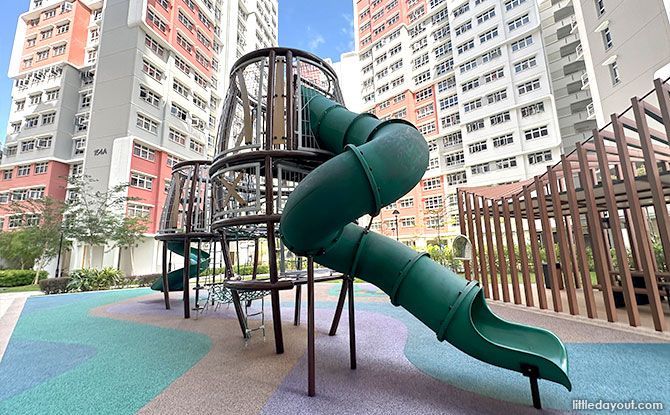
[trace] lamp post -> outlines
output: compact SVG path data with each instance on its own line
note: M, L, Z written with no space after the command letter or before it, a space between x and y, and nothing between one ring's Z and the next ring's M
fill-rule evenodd
M62 229L61 229L58 249L57 260L57 264L55 273L55 277L58 278L60 277L61 254L63 241L64 234Z
M398 217L400 213L396 208L392 213L395 217L395 226L396 236L396 240L399 241L399 232L398 221Z

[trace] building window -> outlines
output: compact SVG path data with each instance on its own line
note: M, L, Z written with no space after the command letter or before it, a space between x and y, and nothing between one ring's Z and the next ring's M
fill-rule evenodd
M10 194L7 192L3 193L0 193L0 204L5 204L9 203L10 199ZM0 229L2 225L2 224L0 221Z
M462 92L466 92L475 88L479 86L479 78L477 78L466 82L461 85L462 91Z
M499 136L492 139L493 145L495 148L505 146L513 143L513 135L511 133L500 136Z
M89 33L89 41L91 42L95 42L99 40L100 31L98 27L91 29Z
M26 44L26 48L34 47L36 44L36 37L32 37L28 39L27 38Z
M498 102L499 102L507 98L507 94L506 89L502 89L504 90L497 91L493 93L486 96L486 99L488 104L492 104Z
M55 46L53 49L53 55L56 56L64 55L66 53L67 45L65 44L61 44L63 45Z
M432 87L428 87L428 88L418 91L415 95L415 101L418 102L424 100L433 96L433 91Z
M193 151L197 153L202 154L204 153L204 144L193 139L189 139L189 148Z
M25 121L25 127L28 128L33 128L37 126L39 121L39 116L30 116L32 117L27 117Z
M418 126L418 129L421 134L425 135L429 135L435 132L436 129L434 121L429 123Z
M165 50L158 42L148 35L145 35L145 44L147 47L149 49L154 53L162 58L163 56L164 58Z
M23 153L33 151L35 148L35 140L29 140L21 142L21 152Z
M529 81L517 86L518 91L519 95L522 95L528 93L532 91L540 88L540 83L539 79L537 79Z
M193 45L189 42L186 39L181 33L177 33L177 42L188 54L192 54L193 52Z
M601 32L605 49L606 50L610 49L613 45L613 42L611 33L609 29L609 27L608 27L601 31Z
M543 151L534 153L528 155L528 162L532 165L552 160L552 155L551 150L545 150L547 151Z
M482 102L481 98L479 98L472 101L465 103L463 107L464 108L464 112L469 112L476 109L481 107L482 106Z
M496 167L498 170L502 170L512 168L517 166L517 164L516 157L510 157L502 159L496 161Z
M70 29L70 24L68 21L67 23L57 26L57 34L62 34L67 33Z
M183 160L177 157L172 155L168 155L167 158L167 163L166 161L167 166L171 168L175 165Z
M137 204L133 203L129 203L127 209L127 217L149 218L151 211L151 207Z
M442 195L436 195L438 196L434 196L428 197L423 199L424 209L432 210L439 209L443 207L443 199Z
M15 145L11 146L6 146L5 148L4 155L9 157L10 156L15 156L17 153L17 148L19 148Z
M445 155L445 163L447 167L458 166L463 164L464 162L464 152L462 151L461 151Z
M170 113L174 116L182 120L182 121L186 121L188 117L188 112L184 109L178 105L173 102L171 105L171 108Z
M440 167L439 162L439 157L429 158L428 170L438 169Z
M48 59L49 55L49 49L46 50L37 52L36 58L37 56L37 61L42 61Z
M506 11L509 11L523 3L525 3L526 0L509 0L504 3L505 5Z
M22 124L21 122L14 122L12 123L11 124L12 134L15 134L20 132Z
M492 116L490 116L490 120L491 126L493 126L501 124L507 122L511 120L510 112L508 111L504 111L506 112L499 113Z
M447 186L455 186L455 185L467 183L467 177L465 171L459 171L461 172L457 172L450 174L446 175L446 182Z
M467 2L453 9L452 12L454 18L459 16L465 13L470 10L469 2Z
M471 144L468 147L469 153L472 154L480 152L487 150L487 144L486 140Z
M528 23L530 22L528 13L523 15L509 22L508 23L508 27L509 31L513 31L519 28Z
M30 174L30 170L31 166L29 165L19 165L17 169L17 177L20 177L27 176Z
M473 59L473 60L467 62L461 65L460 66L460 73L464 73L473 69L477 67L477 59Z
M130 186L147 190L152 190L153 178L147 175L136 172L132 172L130 180Z
M163 72L154 65L147 60L145 58L143 61L143 66L142 68L143 72L159 82L162 82L163 76L164 78Z
M161 100L161 96L154 92L154 91L143 85L140 85L140 89L139 96L142 100L158 108L158 106Z
M602 16L605 13L605 9L604 0L595 0L595 5L598 17Z
M512 43L511 46L513 52L515 52L521 49L525 48L533 43L533 37L532 35L528 35L528 36L521 39Z
M32 105L36 105L41 103L42 101L42 93L38 93L36 94L30 95L29 100L30 98L30 104Z
M479 130L484 128L484 119L480 119L466 124L466 131L469 133Z
M461 54L475 47L474 39L470 39L470 40L464 43L457 46L457 50L458 54Z
M42 115L42 125L49 125L54 123L55 121L56 112L49 112L51 113L46 113Z
M45 190L44 186L39 188L37 188L29 189L28 194L28 198L31 199L38 200L43 199ZM36 169L35 174L37 174L37 170Z
M434 177L436 178L427 179L422 181L422 186L423 190L432 190L441 188L441 181L440 177Z
M495 7L494 7L481 14L477 15L477 20L478 24L481 24L485 22L494 17L495 17Z
M614 85L616 85L621 82L620 75L617 63L616 60L609 65L609 70L613 86Z
M462 133L460 130L453 133L449 134L444 137L443 138L443 146L445 147L449 147L461 144L462 142Z
M158 122L153 120L142 114L138 113L136 123L137 127L152 133L156 134L158 130Z
M147 21L149 22L156 28L160 31L164 33L168 32L167 31L167 25L152 9L148 8L147 11ZM180 12L180 17L181 15L181 10Z
M537 66L536 56L532 56L532 57L522 60L514 64L514 68L516 74L534 67Z
M155 151L152 149L143 145L136 143L134 143L133 150L133 155L134 155L140 158L151 161L155 161Z
M173 82L173 90L183 97L188 97L190 91L188 87L187 87L182 83L175 79Z
M80 108L82 109L89 108L91 105L92 98L92 94L91 90L86 92L82 93L80 97Z
M22 111L25 107L25 99L14 102L16 106L16 111Z
M445 110L458 104L458 95L455 94L444 98L439 99L439 104L440 110Z
M81 155L85 153L86 145L86 138L79 138L74 140L74 155Z
M543 102L539 102L523 107L520 108L522 118L525 118L533 115L542 113L545 111L544 104Z
M400 199L398 202L399 207L402 208L409 208L414 206L414 199L411 197L408 198Z
M170 127L169 132L169 140L176 143L181 145L185 145L186 141L186 134L183 133L176 130Z
M55 90L46 91L46 101L50 101L55 100L59 98L59 89L55 89Z
M479 37L480 43L484 43L498 36L498 27L496 27L492 29L479 35Z
M547 136L548 136L548 127L546 126L543 126L539 127L527 130L524 131L524 136L526 140L531 140L541 138Z
M37 139L36 142L36 148L39 149L46 149L51 147L53 141L51 136L46 136L48 137L42 137Z
M403 217L405 218L400 218L400 227L407 228L416 226L415 225L415 217Z

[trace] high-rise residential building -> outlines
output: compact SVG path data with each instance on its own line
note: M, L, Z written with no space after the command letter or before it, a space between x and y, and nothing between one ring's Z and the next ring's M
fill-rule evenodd
M646 93L652 80L656 78L667 78L670 74L670 3L666 0L574 0L575 14L578 28L583 39L582 46L584 53L589 86L593 97L595 116L600 126L608 123L611 114L620 113L630 105L630 97L641 96Z
M324 60L331 65L337 75L345 104L349 110L360 113L362 104L361 102L360 83L361 76L359 55L354 51L341 54L339 61L333 62L329 59Z
M127 215L147 217L149 223L146 237L134 253L134 262L129 252L96 247L91 253L94 266L121 264L126 273L152 273L160 263L158 244L153 240L173 165L180 160L202 158L211 155L229 70L235 60L244 53L258 47L275 45L277 37L277 1L167 0L31 0L30 9L19 17L9 73L14 82L11 98L13 102L0 169L0 203L48 196L62 200L67 197L67 175L87 175L96 181L92 185L104 189L118 183L129 183L128 194L137 199L127 205ZM3 229L17 228L34 217L13 216L5 209L1 212ZM85 249L75 244L72 254L64 260L63 268L81 268Z
M430 152L429 168L420 184L402 199L384 209L372 224L373 228L411 245L422 245L458 233L456 188L463 185L476 186L518 181L545 172L547 164L556 162L560 152L560 134L544 51L537 3L532 0L354 0L356 43L361 61L363 109L373 112L380 118L402 118L413 122L427 139Z
M574 149L577 142L581 142L589 138L596 127L595 111L592 99L588 75L586 69L583 39L579 31L572 0L540 0L539 6L545 49L545 55L548 63L552 87L559 122L563 151L568 152Z

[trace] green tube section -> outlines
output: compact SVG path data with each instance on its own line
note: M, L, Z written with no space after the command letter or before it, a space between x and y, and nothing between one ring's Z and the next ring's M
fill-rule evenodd
M198 263L198 249L194 247L190 247L189 270L189 275L194 279L199 269L201 273L208 268L210 255L208 251L200 250L200 263ZM183 291L183 286L184 268L179 268L167 273L169 291ZM184 255L184 242L180 241L174 241L172 242L168 242L168 250L182 256ZM151 290L163 291L163 283L162 278L159 277L151 286Z
M381 121L369 114L356 114L310 89L303 88L303 98L309 107L311 128L321 146L337 155L314 170L299 184L286 203L282 216L280 230L284 244L296 254L313 256L316 262L343 273L358 277L375 285L389 295L392 304L403 307L435 332L439 341L445 340L472 357L494 365L523 373L524 365L535 365L538 369L540 378L556 382L571 390L567 353L561 341L550 331L505 321L494 314L487 305L478 282L468 281L430 259L426 253L418 253L401 243L356 225L354 221L366 214L375 215L385 206L405 195L420 181L428 165L428 148L425 140L412 124L399 120Z

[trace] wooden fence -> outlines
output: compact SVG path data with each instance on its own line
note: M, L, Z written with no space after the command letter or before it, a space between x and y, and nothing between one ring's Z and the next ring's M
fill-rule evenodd
M670 292L670 223L667 205L670 200L670 89L667 81L655 80L654 89L642 98L632 98L630 107L620 115L612 114L611 122L568 154L562 155L559 163L548 167L546 173L522 182L497 186L457 189L461 232L469 237L473 246L473 258L465 264L466 278L480 280L487 298L594 318L604 318L610 322L627 320L631 326L648 325L659 331L667 330L668 299Z

